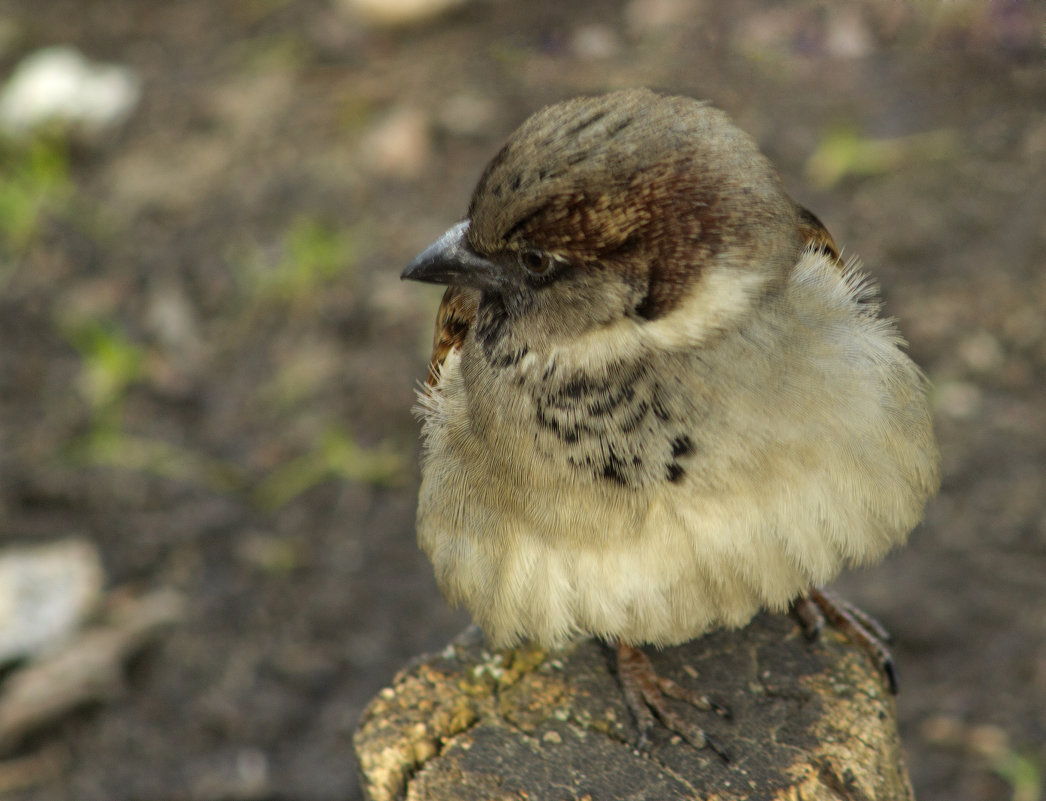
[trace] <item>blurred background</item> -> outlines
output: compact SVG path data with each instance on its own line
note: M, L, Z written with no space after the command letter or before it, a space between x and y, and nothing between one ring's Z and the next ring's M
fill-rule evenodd
M1029 2L608 0L254 0L147 2L132 0L0 0L0 663L0 797L18 799L359 799L350 735L365 704L409 658L440 647L467 622L442 602L413 535L418 446L412 394L424 372L439 289L398 282L405 262L463 214L472 185L507 133L540 106L569 96L638 84L709 99L730 113L777 164L792 195L819 215L848 254L860 254L934 384L944 483L909 545L879 566L844 577L836 588L881 619L895 635L902 690L897 702L917 796L932 800L1042 799L1046 749L1046 76L1042 4Z

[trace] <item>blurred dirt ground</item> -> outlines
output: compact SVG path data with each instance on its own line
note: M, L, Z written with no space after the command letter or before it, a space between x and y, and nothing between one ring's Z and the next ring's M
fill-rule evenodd
M566 96L640 84L711 99L758 139L791 190L880 281L916 357L934 379L945 484L910 545L882 565L844 578L839 588L885 622L895 635L903 689L898 701L910 767L920 799L1041 799L1046 743L1046 89L1041 8L1032 2L790 2L477 0L437 18L396 29L369 27L337 0L235 0L226 3L111 0L0 0L0 75L40 46L71 43L93 59L127 65L143 79L142 102L120 132L89 141L50 138L0 148L0 544L44 542L76 534L100 545L111 585L137 591L174 588L188 603L181 623L129 665L122 692L32 736L0 763L8 797L19 799L357 799L350 735L365 703L412 655L439 647L466 623L440 601L427 563L413 542L418 430L410 412L415 380L422 377L438 290L399 284L400 266L463 213L472 183L506 134L539 106Z

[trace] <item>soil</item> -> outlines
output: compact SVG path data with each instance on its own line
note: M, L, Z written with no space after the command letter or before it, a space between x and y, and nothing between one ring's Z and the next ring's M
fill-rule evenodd
M14 799L358 799L350 738L365 703L414 655L441 647L467 620L442 602L413 532L418 446L412 406L415 381L423 376L438 290L398 282L401 265L463 214L472 183L506 134L537 107L566 96L640 84L709 99L732 114L777 164L791 193L820 217L849 254L860 254L933 382L944 471L942 490L906 548L837 582L837 590L879 617L894 634L902 688L898 704L913 782L921 799L1040 798L1046 756L1046 114L1041 10L1031 2L919 4L659 0L481 1L395 30L365 26L344 1L176 2L0 0L0 72L43 45L71 43L92 59L127 65L143 79L142 102L121 129L64 145L66 191L47 190L36 224L0 243L0 543L31 543L82 535L101 547L110 584L130 592L173 587L186 598L187 614L164 638L128 665L121 692L29 737L10 758L35 767ZM7 183L21 156L8 147L1 169Z

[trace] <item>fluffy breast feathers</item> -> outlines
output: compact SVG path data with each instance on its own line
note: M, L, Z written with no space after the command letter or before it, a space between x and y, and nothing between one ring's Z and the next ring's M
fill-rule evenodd
M497 646L531 638L551 647L583 634L662 644L682 642L716 625L743 626L759 608L781 609L812 584L830 580L843 566L877 559L908 535L939 480L924 378L905 354L893 322L880 318L874 292L854 264L842 265L836 244L815 216L802 211L798 228L805 245L784 286L770 294L722 289L722 314L744 322L726 330L702 328L703 313L689 301L654 323L625 319L566 345L526 351L511 363L491 364L475 340L478 292L448 288L439 312L430 376L419 402L425 446L418 517L419 539L449 600L465 604ZM745 306L757 304L760 313L745 315Z

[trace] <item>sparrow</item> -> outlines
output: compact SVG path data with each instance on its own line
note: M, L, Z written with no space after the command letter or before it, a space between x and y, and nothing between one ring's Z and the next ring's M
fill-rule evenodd
M698 747L711 744L700 728L670 708L666 696L726 714L708 698L657 675L641 647L680 644L715 628L744 626L760 610L793 610L811 633L828 617L873 653L892 687L895 679L883 632L873 619L818 589L846 566L872 563L905 540L940 481L925 375L910 359L894 321L881 315L878 291L854 258L846 260L818 217L789 198L769 161L726 114L701 101L632 89L551 104L525 121L484 169L463 218L407 266L402 278L448 285L439 310L430 369L418 403L424 442L416 532L446 599L467 608L496 648L531 640L551 650L588 635L616 644L618 675L644 744L655 715Z

